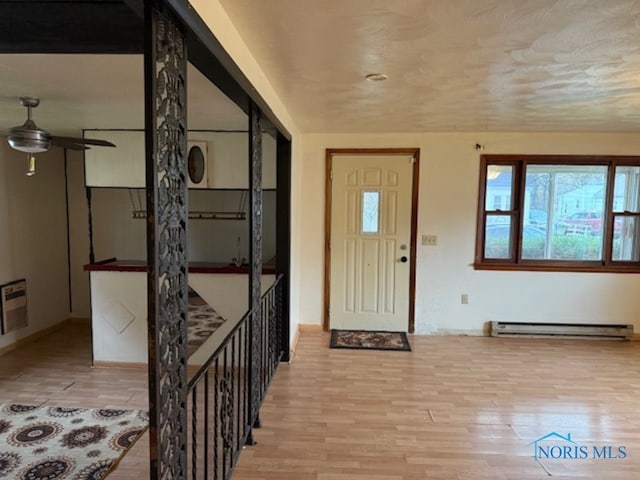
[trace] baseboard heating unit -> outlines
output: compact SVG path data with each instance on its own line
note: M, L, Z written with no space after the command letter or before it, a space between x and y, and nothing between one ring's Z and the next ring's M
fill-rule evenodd
M575 324L541 323L505 322L491 321L491 336L529 336L578 337L601 338L616 338L624 340L631 340L634 334L633 325L611 324Z

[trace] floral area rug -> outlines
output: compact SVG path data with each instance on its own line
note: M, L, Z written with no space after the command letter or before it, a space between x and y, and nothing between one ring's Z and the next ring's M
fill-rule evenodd
M412 351L407 337L406 332L367 331L357 330L336 330L334 328L331 332L330 348L366 349Z
M101 480L113 469L124 454L144 432L148 426L148 412L124 410L71 408L14 404L0 405L0 478L18 480Z
M190 356L227 320L219 314L201 297L196 293L193 289L189 288L189 299L187 330L188 335L187 356Z

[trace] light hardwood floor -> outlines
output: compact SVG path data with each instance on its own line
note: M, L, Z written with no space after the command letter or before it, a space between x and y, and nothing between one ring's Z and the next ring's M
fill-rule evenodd
M91 352L90 329L88 325L74 323L0 357L0 403L44 404L58 406L93 408L107 408L148 409L147 375L142 369L90 368ZM132 448L110 476L108 480L148 478L148 434L144 434Z
M607 480L640 478L640 343L610 341L411 336L413 352L329 350L327 334L302 332L293 364L280 367L261 412L263 428L255 432L259 444L244 450L233 480L406 480L547 479L553 477ZM589 447L609 445L626 445L627 459L534 460L531 442L553 431Z
M244 449L233 480L416 480L545 479L556 477L566 479L631 480L640 477L640 343L605 341L411 336L413 352L328 350L329 335L318 332L302 332L292 364L280 366L261 411L263 427L254 432L259 445ZM147 384L144 372L121 369L93 369L88 367L90 355L88 328L73 325L0 358L0 403L16 402L89 407L147 408ZM553 431L587 447L626 446L626 459L534 459L532 441ZM108 479L148 479L146 434Z

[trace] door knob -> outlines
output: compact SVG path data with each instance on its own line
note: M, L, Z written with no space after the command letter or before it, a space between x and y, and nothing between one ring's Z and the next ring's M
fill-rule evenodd
M408 260L409 259L405 256L402 256L400 259L400 260L402 263L406 263Z

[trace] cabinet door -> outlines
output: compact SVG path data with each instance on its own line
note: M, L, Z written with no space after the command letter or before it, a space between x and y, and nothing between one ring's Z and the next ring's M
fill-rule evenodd
M98 187L120 187L145 188L145 162L144 131L106 131L87 131L85 136L103 139L113 142L117 147L109 148L93 147L85 152L85 182L87 186Z
M208 160L208 182L209 188L230 189L246 189L248 184L248 134L245 132L215 132L207 135L209 157Z
M115 144L117 148L107 148L93 147L85 152L85 184L90 187L112 187L145 188L145 162L144 131L120 131L100 130L87 132L87 136L109 140ZM249 138L247 132L189 132L189 145L197 144L202 145L206 160L205 177L197 184L190 183L189 188L230 189L248 189L248 146ZM272 189L276 188L276 142L270 135L263 135L263 189Z
M231 189L248 189L249 136L247 132L216 132L199 135L208 142L208 188ZM276 186L276 143L274 138L268 135L263 135L262 139L263 151L263 188L273 190Z

